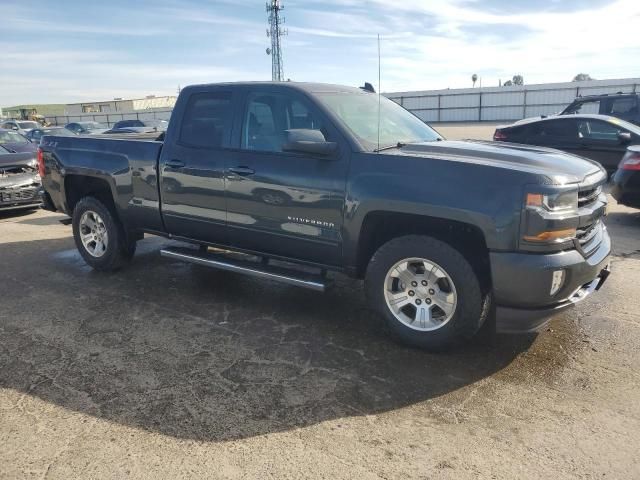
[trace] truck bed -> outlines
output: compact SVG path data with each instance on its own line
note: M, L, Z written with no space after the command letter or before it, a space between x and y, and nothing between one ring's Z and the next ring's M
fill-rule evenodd
M45 187L55 205L62 205L65 212L71 216L71 212L67 205L66 189L76 176L90 176L102 182L111 191L115 206L121 217L134 222L141 221L140 226L156 230L162 230L157 174L157 163L163 144L147 134L124 134L111 136L81 136L77 137L49 136L43 137L40 147L42 151L47 174L44 178Z

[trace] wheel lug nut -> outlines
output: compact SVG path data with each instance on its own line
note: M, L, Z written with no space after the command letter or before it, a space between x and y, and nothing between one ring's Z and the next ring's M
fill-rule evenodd
M413 287L417 287L417 285L418 285L416 281L412 281L411 284Z
M422 280L421 284L424 286L427 286L427 282L426 280Z
M435 290L433 289L429 289L429 293L430 295L434 295L435 294Z
M409 296L414 296L415 294L416 293L412 290L411 289L408 293Z
M432 300L428 298L428 299L425 300L425 301L427 304L431 304L432 302Z
M420 299L416 299L416 302L415 300L416 305L421 305L422 301Z

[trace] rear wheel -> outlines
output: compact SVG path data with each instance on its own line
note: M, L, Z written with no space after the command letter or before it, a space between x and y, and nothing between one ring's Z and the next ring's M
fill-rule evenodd
M375 253L368 266L365 283L367 295L371 303L383 317L391 333L404 343L432 350L442 350L474 335L482 325L488 316L491 298L489 294L483 294L478 277L469 263L460 252L440 241L426 236L407 236L394 239L385 244Z
M128 240L127 236L122 226L112 210L105 205L99 200L93 197L83 197L75 206L72 220L74 239L77 247L84 260L93 268L100 271L112 271L121 268L135 255L136 242Z

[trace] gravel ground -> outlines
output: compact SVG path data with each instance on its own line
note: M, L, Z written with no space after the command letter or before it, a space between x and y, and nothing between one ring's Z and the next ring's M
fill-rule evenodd
M114 275L97 274L86 267L74 248L70 227L59 224L60 215L43 212L0 217L0 258L3 284L0 317L0 478L111 479L136 478L353 478L480 479L525 478L640 478L640 295L640 213L613 205L608 222L615 244L612 277L599 293L556 320L539 336L499 336L492 342L480 340L456 352L434 355L391 343L365 305L360 283L338 276L336 287L325 295L162 259L157 250L168 241L151 237L142 242L131 267Z

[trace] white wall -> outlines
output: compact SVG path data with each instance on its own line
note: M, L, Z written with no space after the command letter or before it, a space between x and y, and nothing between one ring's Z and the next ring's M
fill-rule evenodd
M422 119L429 122L484 121L518 120L529 117L554 114L562 110L578 96L614 93L621 91L625 93L640 92L640 78L527 85L521 86L455 89L384 93L384 95L402 105Z

